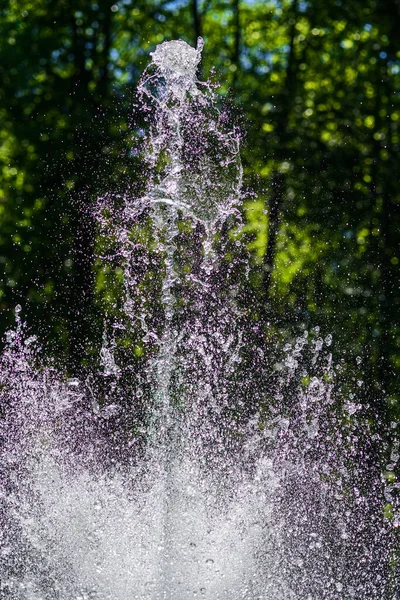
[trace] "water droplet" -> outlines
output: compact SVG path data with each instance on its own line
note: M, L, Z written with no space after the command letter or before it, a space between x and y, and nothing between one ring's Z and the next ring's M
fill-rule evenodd
M122 409L120 408L122 407L117 404L113 403L102 407L101 414L102 416L107 419L117 415Z
M360 409L360 405L358 405L352 402L348 402L346 403L345 404L345 410L349 413L347 414L352 415L354 414Z
M320 338L319 338L315 340L315 352L320 352L323 346L323 340Z

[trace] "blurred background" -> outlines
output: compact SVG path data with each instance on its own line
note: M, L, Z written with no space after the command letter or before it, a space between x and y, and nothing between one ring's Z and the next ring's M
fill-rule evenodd
M400 106L400 0L142 0L2 0L0 12L0 335L14 324L14 307L20 303L29 332L37 334L49 355L76 373L97 354L102 342L102 322L112 290L95 251L99 244L95 216L98 199L108 193L133 193L144 185L140 153L134 151L136 138L143 134L141 118L137 118L135 88L156 44L179 37L194 46L199 35L206 41L199 79L218 81L221 103L244 132L242 157L245 174L242 241L250 252L250 274L246 282L249 316L265 328L265 335L280 338L318 325L324 334L333 334L335 351L343 363L360 370L366 388L385 416L396 414L396 367L400 366L399 287L400 166L399 161Z

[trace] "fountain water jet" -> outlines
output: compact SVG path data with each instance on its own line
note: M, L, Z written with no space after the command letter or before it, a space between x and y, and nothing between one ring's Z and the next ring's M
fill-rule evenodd
M144 102L149 102L154 122L147 142L147 155L153 176L142 198L127 199L115 224L98 215L106 236L112 226L120 264L124 274L123 315L111 330L126 333L134 323L149 354L135 388L121 392L128 367L118 357L118 341L106 333L101 353L106 391L98 392L92 381L64 380L54 369L38 367L36 341L26 337L18 310L16 330L8 333L8 344L1 360L1 438L0 512L3 525L0 535L0 597L9 600L185 600L195 597L207 600L357 600L389 598L387 569L391 537L381 515L380 481L376 461L376 442L356 397L349 400L340 390L330 351L331 338L322 339L319 331L301 335L284 349L273 369L265 358L266 349L256 339L236 298L240 291L236 272L223 258L229 220L239 220L242 173L239 154L239 133L227 126L209 87L195 80L202 44L195 50L180 40L159 45L139 87ZM151 220L160 275L153 305L137 312L141 268L135 269L139 248L132 235L132 226L147 218ZM146 396L149 416L126 436L129 400ZM178 256L186 226L189 240L196 244L189 273L183 269ZM140 451L135 449L135 440L141 436L145 441ZM245 273L247 268L245 256L238 268Z

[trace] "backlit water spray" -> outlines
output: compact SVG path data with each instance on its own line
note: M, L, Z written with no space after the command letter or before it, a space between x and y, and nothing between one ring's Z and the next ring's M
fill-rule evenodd
M243 285L248 273L248 258L237 234L241 224L242 170L239 153L240 135L219 108L213 89L195 78L203 46L201 39L196 50L179 40L158 45L138 88L151 127L145 142L148 183L141 197L106 198L99 210L99 235L112 240L106 259L123 274L117 316L108 316L100 358L102 373L80 379L64 379L56 370L40 364L38 341L25 335L19 307L1 361L0 598L10 600L187 600L195 597L210 600L391 600L395 594L392 530L383 516L384 497L390 502L393 489L380 478L381 441L371 428L368 410L353 390L342 391L330 351L332 340L318 331L304 332L280 350L269 350L259 322L249 322L243 306ZM125 358L135 346L144 357L139 362ZM228 258L234 246L237 260ZM398 458L393 449L391 469Z

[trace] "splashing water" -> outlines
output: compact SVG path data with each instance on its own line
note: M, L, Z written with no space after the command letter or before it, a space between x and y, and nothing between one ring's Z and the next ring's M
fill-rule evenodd
M120 316L106 326L101 353L102 376L66 380L53 369L39 365L37 341L25 336L20 307L16 308L17 329L8 332L6 349L1 359L0 577L0 597L9 600L187 600L194 597L210 600L359 600L392 598L394 587L390 570L392 539L389 525L383 518L378 454L381 444L357 395L342 393L330 351L331 337L321 338L319 330L303 334L284 348L279 358L270 359L257 324L249 324L240 302L240 284L248 270L245 251L234 266L223 259L233 240L228 231L240 224L242 170L239 153L240 134L228 125L209 86L195 79L203 45L201 39L196 50L179 40L158 45L138 88L152 121L146 152L151 177L141 198L125 198L124 205L109 218L100 213L98 222L103 235L113 237L114 254L124 275ZM139 339L145 353L140 369L121 354L119 340L130 335ZM143 222L153 232L150 250L137 242L132 234ZM158 276L148 298L145 283L153 263Z

